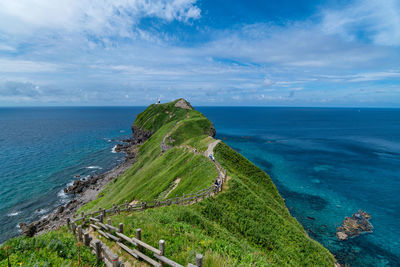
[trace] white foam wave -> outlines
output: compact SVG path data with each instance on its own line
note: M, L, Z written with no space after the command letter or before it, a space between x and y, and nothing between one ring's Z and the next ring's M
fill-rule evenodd
M48 209L41 209L34 211L39 214L44 214L48 212Z
M11 217L19 215L21 212L19 211L15 211L17 212L12 212L8 214L6 215L10 217Z
M117 145L116 145L112 148L111 152L113 153L117 153L116 149L117 147Z
M102 167L98 166L90 166L86 167L86 169L102 169Z
M61 189L57 194L57 196L61 199L66 199L68 196L67 195L64 191L64 189Z

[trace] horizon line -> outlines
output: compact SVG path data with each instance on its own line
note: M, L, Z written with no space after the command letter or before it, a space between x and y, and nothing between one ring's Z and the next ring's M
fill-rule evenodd
M342 109L400 109L400 107L392 106L383 107L381 106L284 106L286 105L278 106L272 106L250 105L193 105L193 107L214 107L229 108L233 107L242 108L314 108L331 109L335 108ZM3 109L12 108L126 108L143 107L147 107L151 105L151 104L147 105L100 105L61 105L57 106L53 105L41 106L0 106L0 109L5 108ZM165 104L164 102L160 104Z

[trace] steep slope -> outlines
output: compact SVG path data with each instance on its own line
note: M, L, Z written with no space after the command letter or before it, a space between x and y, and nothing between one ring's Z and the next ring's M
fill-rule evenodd
M256 265L261 266L269 265L282 266L333 266L334 258L325 248L310 238L299 223L289 213L282 198L268 175L221 141L214 149L215 158L225 168L230 179L221 193L190 206L171 206L147 210L131 214L114 215L113 221L123 221L128 234L134 234L135 228L143 228L145 241L156 246L159 239L165 239L168 244L166 254L170 258L179 262L193 261L195 253L201 253L205 255L206 266ZM99 195L98 199L85 206L81 210L96 210L100 207L108 208L115 204L144 200L163 199L167 193L171 197L194 192L211 185L218 173L212 161L203 153L214 140L215 131L211 122L182 99L165 104L152 105L139 115L132 127L134 134L151 136L139 149L135 164L123 175L107 186Z

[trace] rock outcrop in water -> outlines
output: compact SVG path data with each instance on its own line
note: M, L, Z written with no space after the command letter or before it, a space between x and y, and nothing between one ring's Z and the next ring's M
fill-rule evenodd
M345 240L349 238L350 237L354 237L359 235L363 233L371 233L373 228L372 224L368 221L371 217L371 215L364 211L360 210L358 212L353 214L352 217L347 217L343 220L342 226L338 227L337 230L336 235L339 240Z

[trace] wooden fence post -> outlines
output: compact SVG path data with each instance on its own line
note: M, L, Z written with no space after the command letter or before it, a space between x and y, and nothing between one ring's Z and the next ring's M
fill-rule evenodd
M107 224L109 225L113 225L111 223L111 219L109 217L107 220Z
M76 223L72 223L71 227L72 225L72 231L75 236L76 232Z
M113 212L116 213L116 207L115 203L112 204L113 208Z
M90 246L90 239L89 234L90 233L86 232L84 234L84 245L86 246Z
M197 254L196 257L196 266L198 267L202 267L203 255L201 254Z
M99 213L99 217L101 215L102 211L101 207L99 207L99 212L98 210Z
M159 249L161 252L161 256L164 256L165 248L165 242L164 240L160 240L159 243ZM160 259L159 261L161 265L161 267L165 266L164 265L162 261Z
M100 213L99 220L102 224L103 222L103 215L101 214Z
M77 229L78 235L78 241L81 242L82 242L82 227L80 224Z
M106 218L106 210L104 209L103 208L102 213L103 218Z
M68 229L72 229L71 228L70 222L71 222L70 218L67 218L67 225Z
M101 244L99 240L98 240L94 242L95 246L95 251L98 264L101 260Z
M141 240L141 229L136 229L136 239ZM137 246L139 251L143 252L141 251L143 251L142 246L141 246L138 244Z
M119 262L118 257L117 255L113 255L111 259L112 265L112 267L119 267L120 263Z
M119 233L121 233L122 235L123 231L123 223L119 223Z

